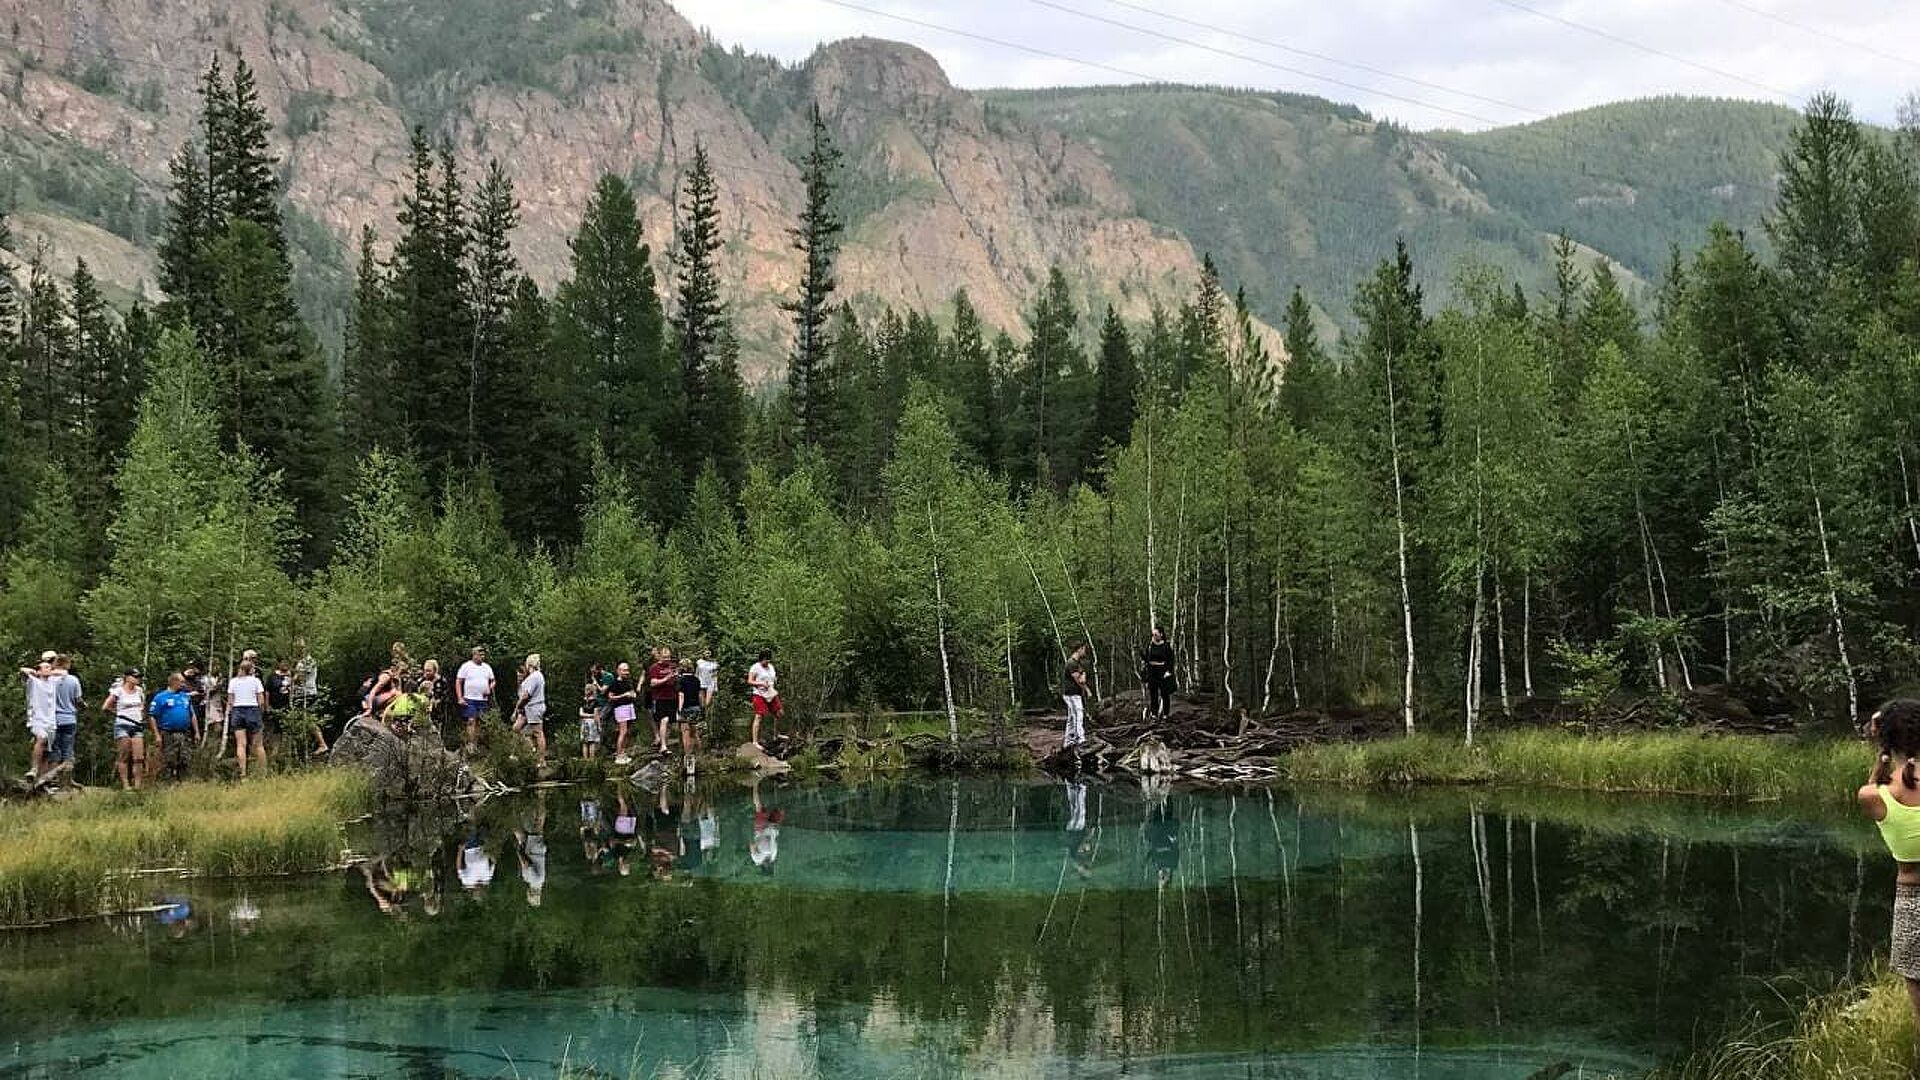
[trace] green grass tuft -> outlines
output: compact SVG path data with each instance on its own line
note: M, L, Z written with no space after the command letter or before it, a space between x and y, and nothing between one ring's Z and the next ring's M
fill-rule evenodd
M1765 1032L1736 1038L1674 1066L1655 1071L1647 1080L1904 1080L1915 1075L1916 1045L1914 1013L1901 978L1884 972L1868 982L1815 1000L1803 1011L1791 1031L1781 1034Z
M1554 730L1488 733L1470 747L1455 737L1421 735L1362 743L1342 743L1307 746L1287 756L1283 763L1289 780L1357 785L1503 783L1598 791L1709 795L1757 799L1830 799L1860 784L1872 756L1861 744L1843 739L1811 740L1666 732L1596 735Z
M346 844L342 821L364 810L368 797L365 776L353 770L323 769L232 784L193 781L130 793L96 790L68 801L0 804L0 925L21 925L124 909L151 899L153 882L135 871L176 869L195 876L238 877L314 871L337 863Z

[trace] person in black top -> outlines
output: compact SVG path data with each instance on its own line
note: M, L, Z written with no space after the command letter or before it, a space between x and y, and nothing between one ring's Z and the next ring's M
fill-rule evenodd
M698 745L696 726L704 717L704 709L702 703L702 687L691 659L681 660L677 680L678 702L677 714L686 773L691 777L696 771L695 751Z
M274 669L264 682L268 708L265 718L265 735L271 736L277 745L281 732L281 718L291 707L292 676L290 663L283 659L276 662Z
M1174 680L1174 665L1175 655L1162 629L1156 626L1152 631L1152 641L1142 654L1142 677L1147 689L1148 699L1147 713L1150 718L1164 720L1169 717Z

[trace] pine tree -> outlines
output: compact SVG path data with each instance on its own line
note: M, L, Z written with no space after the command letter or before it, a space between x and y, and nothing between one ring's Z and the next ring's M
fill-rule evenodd
M77 428L76 389L73 383L74 345L71 309L58 282L38 256L30 263L28 289L23 308L16 357L20 372L20 394L23 432L43 462L71 461L71 439Z
M197 147L190 143L178 151L170 163L171 181L165 225L159 253L161 287L168 298L162 312L169 316L180 315L196 327L211 325L215 317L212 302L211 272L204 257L213 232L208 184L204 163Z
M791 230L792 246L804 259L798 296L782 306L794 316L796 339L788 367L786 391L801 445L818 445L827 434L833 413L833 374L827 362L829 344L826 333L835 285L833 270L843 223L832 204L842 155L834 144L816 102L810 110L810 147L800 169L807 200L797 228Z
M663 349L664 321L647 244L643 243L635 200L626 182L609 174L598 181L572 245L572 276L557 292L554 315L556 344L572 370L565 413L575 419L572 442L582 460L597 440L616 467L644 489L650 500L675 481L655 456L673 383Z
M511 237L520 220L520 209L511 180L498 160L493 160L475 197L471 215L473 224L467 278L473 337L463 407L463 441L466 465L475 465L484 459L491 462L505 489L510 465L524 433L516 430L516 421L534 404L528 370L508 370L518 361L530 359L523 353L508 355L507 332L522 272L511 248ZM510 495L507 501L510 513L514 500Z
M674 442L676 472L683 477L696 475L706 462L713 462L721 475L736 484L742 475L739 442L742 433L741 398L737 363L723 356L723 343L731 335L722 298L716 258L722 246L717 206L718 192L705 147L697 143L686 183L675 240L674 263L677 299L674 323L679 345L681 394L685 402L685 422Z
M1287 359L1279 394L1280 409L1299 431L1321 431L1329 425L1335 400L1333 382L1335 375L1332 362L1319 340L1310 305L1301 289L1296 285L1284 314L1284 343Z
M1092 421L1088 429L1089 442L1083 458L1089 463L1101 461L1113 448L1122 446L1131 434L1137 411L1140 375L1131 339L1125 325L1112 306L1108 304L1100 335L1098 370Z
M1579 375L1584 383L1585 373L1599 349L1610 343L1630 358L1639 356L1642 345L1639 314L1621 290L1610 264L1602 260L1593 270L1589 289L1577 320L1577 335L1581 355Z
M282 493L293 503L297 525L307 541L303 551L316 566L332 539L334 471L338 463L336 403L318 347L304 324L293 298L288 262L264 228L250 220L235 217L209 255L220 272L215 295L226 316L217 370L222 380L217 396L226 446L246 446L268 468L280 472Z
M1000 380L981 318L964 289L954 293L952 326L942 348L942 358L931 378L954 408L952 419L955 432L978 465L996 467L1000 464L1002 419L998 404Z
M236 60L230 89L209 100L209 118L219 130L219 138L209 141L209 175L219 177L219 210L228 218L256 223L279 252L286 252L286 241L279 203L279 182L274 170L278 162L270 147L271 126L259 99L251 67L242 59Z
M371 225L363 228L354 291L350 304L342 365L342 427L347 446L358 456L380 447L397 450L408 442L403 422L403 399L393 363L391 319L392 298L390 280L375 255L376 237Z
M1780 185L1775 211L1767 224L1783 273L1814 293L1822 292L1833 277L1859 266L1863 240L1856 199L1863 136L1849 106L1832 93L1823 91L1809 100L1802 119L1779 158Z
M1030 337L1014 379L1017 402L1011 430L1012 476L1016 483L1064 490L1080 477L1093 388L1086 358L1076 339L1077 318L1064 274L1056 265L1051 270L1030 318Z
M225 78L220 58L216 53L201 79L201 147L204 154L204 210L205 236L208 242L222 232L231 208L232 178L228 170L240 158L233 145L233 103L231 90Z
M466 278L466 234L457 168L444 147L437 157L423 130L415 129L411 145L411 175L399 215L400 235L394 249L391 270L391 335L395 391L401 400L403 427L432 488L439 489L467 459L467 410L475 344Z

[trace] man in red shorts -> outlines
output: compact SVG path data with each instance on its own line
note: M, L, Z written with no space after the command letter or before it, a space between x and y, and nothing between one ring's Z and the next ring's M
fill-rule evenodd
M658 752L664 755L668 750L668 729L676 717L679 692L677 666L673 661L671 648L659 646L653 650L653 661L646 672L648 694L656 729L655 745Z
M770 729L771 734L777 734L777 722L783 715L783 704L777 689L777 672L771 662L771 650L762 650L759 655L758 662L751 667L747 676L747 682L750 686L754 717L752 722L751 741L756 748L764 750L760 733L762 718L772 716L775 722Z

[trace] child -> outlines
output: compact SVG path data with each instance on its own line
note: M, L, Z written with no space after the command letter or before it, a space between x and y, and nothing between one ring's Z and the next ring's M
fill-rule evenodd
M381 719L397 734L403 737L411 734L414 724L424 713L426 706L424 697L419 691L419 680L409 674L401 679L399 692L388 699Z
M602 687L596 675L590 675L582 690L582 701L578 711L582 757L589 760L596 758L601 742L601 728L600 719L603 708Z

